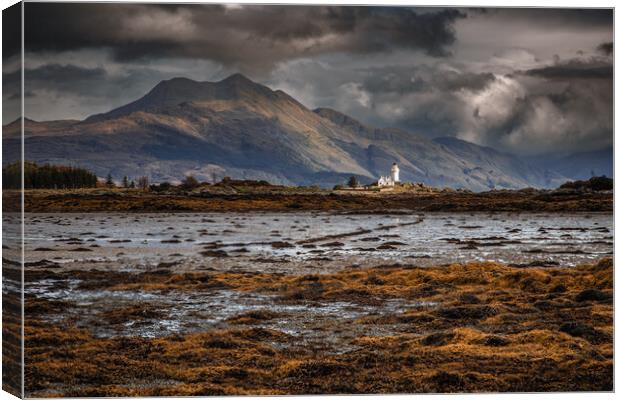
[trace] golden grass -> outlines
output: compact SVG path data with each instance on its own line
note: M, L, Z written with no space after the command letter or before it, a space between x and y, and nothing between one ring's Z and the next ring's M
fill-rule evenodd
M425 268L394 265L362 270L351 268L333 274L298 276L275 274L199 273L183 274L140 274L130 279L131 283L120 283L121 275L107 280L99 274L93 283L114 290L202 290L214 287L274 294L274 301L289 302L322 301L380 302L390 297L437 302L437 306L414 307L393 315L360 317L356 324L397 324L401 333L388 336L359 336L341 344L349 350L340 352L317 349L279 331L248 326L254 322L283 317L266 310L243 314L230 318L234 328L151 339L135 337L96 338L86 330L57 326L32 318L26 326L26 389L32 396L145 396L343 393L384 393L611 390L613 381L613 308L611 297L613 286L612 259L605 259L595 264L568 268L518 268L492 263L474 263ZM120 316L142 314L143 309L130 309ZM326 323L321 329L328 331L335 325Z
M22 396L21 389L21 340L22 316L21 295L18 290L12 290L8 283L12 283L16 287L20 287L19 283L21 279L21 269L19 263L3 258L2 262L3 276L3 286L2 304L2 389L18 397ZM8 257L9 251L5 250L4 255Z

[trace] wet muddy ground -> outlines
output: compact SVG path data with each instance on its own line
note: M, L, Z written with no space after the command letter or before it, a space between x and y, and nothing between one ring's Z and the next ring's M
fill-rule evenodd
M609 213L538 214L534 213L472 213L454 214L432 213L403 213L398 215L360 214L355 215L305 212L292 213L236 213L100 214L29 214L26 223L27 261L34 262L44 259L63 265L83 262L117 264L126 270L147 268L161 262L183 262L183 268L201 268L206 266L228 270L233 267L256 271L274 268L284 273L309 273L295 264L311 261L312 266L327 264L323 272L329 272L348 263L367 263L414 260L419 266L468 261L495 261L505 263L527 263L541 260L572 265L611 254L613 242L613 221ZM291 264L277 267L272 264Z
M610 214L582 213L572 215L511 213L359 215L301 212L294 213L204 214L27 214L25 275L27 395L31 396L337 393L571 390L610 390L612 359L612 267L608 258L613 252L613 220ZM9 293L20 289L5 279L3 290ZM493 357L498 348L504 355Z

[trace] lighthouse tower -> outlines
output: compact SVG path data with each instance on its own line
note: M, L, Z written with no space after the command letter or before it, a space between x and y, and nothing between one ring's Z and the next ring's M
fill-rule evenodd
M391 168L391 179L394 184L398 183L400 181L399 178L399 168L396 163L393 163L392 167Z

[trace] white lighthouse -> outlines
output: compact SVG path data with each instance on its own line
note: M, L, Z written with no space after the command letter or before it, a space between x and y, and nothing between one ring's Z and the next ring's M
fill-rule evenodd
M377 185L380 187L391 187L395 186L399 181L400 183L399 176L399 168L396 163L393 163L390 171L390 175L388 176L381 176L378 181Z
M399 168L396 163L393 163L391 169L391 179L394 184L399 182Z

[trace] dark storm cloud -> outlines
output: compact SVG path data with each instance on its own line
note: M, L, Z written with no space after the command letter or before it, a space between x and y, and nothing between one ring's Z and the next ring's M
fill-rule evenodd
M398 127L425 136L453 136L521 154L593 149L612 143L612 102L613 10L561 9L472 9L309 6L112 4L26 3L26 102L27 116L36 120L78 118L109 110L141 97L161 80L182 76L197 80L217 81L234 72L242 72L254 80L285 91L309 107L331 107L377 127ZM17 104L19 87L19 74L4 73L5 99ZM4 71L16 70L17 65L13 57ZM10 51L16 54L20 47L4 47ZM5 123L18 116L6 114Z
M497 79L493 73L478 73L425 67L419 68L414 76L414 82L425 82L415 90L400 92L403 96L399 99L384 91L384 99L376 98L382 91L374 91L372 87L378 87L367 80L364 86L379 102L392 102L395 108L399 105L408 107L408 112L394 121L397 127L423 133L430 136L457 136L461 127L463 108L463 96L468 97L476 94L486 89Z
M8 100L12 100L16 101L20 100L21 96L21 70L19 69L12 72L2 74L2 83L3 87L2 94L3 99Z
M29 89L30 97L34 97L34 93L32 89L43 90L54 90L63 92L67 94L78 94L91 91L93 83L104 81L107 72L102 68L93 68L93 69L70 65L48 64L32 69L26 69L24 72L25 86ZM3 74L3 84L6 88L7 92L15 93L8 98L11 99L18 93L21 82L21 70Z
M595 9L545 8L536 7L532 8L488 8L468 9L468 12L472 14L479 13L491 18L502 19L523 22L524 27L527 26L543 25L548 29L553 29L557 28L574 30L589 29L596 29L613 25L613 11L611 8L605 9Z
M25 80L30 81L47 82L53 84L62 85L66 83L85 81L104 78L106 71L102 68L87 68L71 65L48 64L32 69L27 69L25 72Z
M373 95L381 93L395 93L404 94L418 92L426 92L439 91L454 92L462 90L478 91L483 89L495 79L495 75L491 73L460 72L448 70L438 70L424 66L416 67L387 67L364 69L359 70L360 74L365 77L362 82L363 88Z
M447 64L440 62L433 65L420 65L413 67L388 67L360 69L348 72L345 76L330 76L317 93L333 90L333 99L329 104L320 104L338 109L376 126L392 126L428 136L454 136L503 150L523 154L543 154L547 152L565 152L595 149L610 145L612 138L612 77L611 59L597 56L583 57L563 60L539 68L503 75L486 72L473 72L455 63ZM302 76L314 76L304 69ZM314 75L328 75L327 70Z
M2 17L3 21L2 30L2 48L3 60L18 53L21 51L21 32L22 28L21 3L17 3L10 7L9 7L2 11Z
M395 93L402 94L427 90L431 84L427 80L427 76L422 76L420 67L382 67L380 68L371 68L360 70L363 89L374 95L382 93Z
M609 56L610 55L613 53L613 43L611 42L607 42L605 43L601 43L598 47L597 45L597 50L605 55Z
M493 115L494 106L492 102L488 102L482 106L480 121L474 121L473 127L481 128L474 133L474 139L478 134L478 141L519 153L534 154L591 150L611 145L613 136L613 111L611 106L613 99L613 67L611 59L594 56L557 61L551 65L505 76L514 86L513 93L502 113L502 118L495 120L491 118L484 119L485 115Z
M275 86L288 90L288 86L279 82L278 78L295 86L300 85L306 80L305 92L315 93L314 98L304 99L310 107L330 107L349 114L362 121L380 127L395 127L427 136L455 136L459 133L463 120L463 112L467 98L487 89L498 79L493 73L478 73L445 68L440 65L423 65L407 67L387 67L361 68L339 72L325 69L316 63L306 63L292 65L290 70L276 70Z
M495 80L495 75L491 73L472 73L468 72L460 73L445 71L441 77L436 77L435 84L440 89L448 91L468 90L475 91L481 90L487 87L489 83Z
M410 8L376 7L244 6L240 8L228 8L216 5L148 5L28 3L26 7L27 30L25 36L27 50L34 52L71 50L89 48L110 48L117 60L131 60L143 58L182 57L210 59L226 64L238 64L250 70L255 63L262 67L294 57L339 52L361 54L388 51L400 48L421 50L432 56L443 56L449 53L447 47L454 43L455 35L452 27L453 21L466 16L462 11L442 9L420 12Z
M543 77L549 79L611 79L613 75L613 65L608 62L602 62L595 60L572 60L568 62L540 68L532 69L525 72L529 75Z
M613 61L610 56L613 51L613 42L599 44L595 49L600 53L606 54L603 56L596 55L588 57L583 56L583 51L578 52L579 58L572 58L565 60L561 60L558 56L554 56L554 63L543 67L530 69L521 73L528 75L542 77L551 80L601 79L610 80L613 78Z
M125 70L119 75L111 74L103 68L88 68L72 65L47 64L33 69L25 69L25 89L35 92L45 91L52 92L62 95L74 95L92 98L99 97L103 99L123 96L127 102L142 96L157 83L165 79L170 75L157 70L146 68L130 68Z

